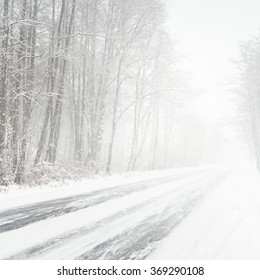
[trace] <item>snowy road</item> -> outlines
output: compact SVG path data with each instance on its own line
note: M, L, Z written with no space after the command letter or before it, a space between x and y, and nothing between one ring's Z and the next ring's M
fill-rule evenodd
M168 237L163 240L153 253L147 259L171 259L204 259L213 260L217 259L242 260L260 260L260 244L259 240L260 232L260 176L256 169L249 167L240 167L233 170L227 178L222 183L219 187L214 189L207 197L183 222L180 227L176 228Z
M218 186L229 172L223 169L195 169L184 172L178 172L168 175L126 184L121 184L107 188L95 189L89 192L62 198L40 202L0 211L0 259L143 259L150 255L161 241L171 233L176 226L182 222L185 218L201 201L211 190Z

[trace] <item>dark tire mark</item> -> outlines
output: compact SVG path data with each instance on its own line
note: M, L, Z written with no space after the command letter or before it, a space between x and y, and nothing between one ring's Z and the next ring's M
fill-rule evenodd
M217 177L215 182L208 187L206 191L199 192L195 191L191 192L189 197L182 202L174 213L171 213L171 208L175 206L170 206L160 215L155 215L151 216L134 228L128 231L126 231L96 246L96 247L76 258L82 260L98 260L96 259L115 260L144 259L149 255L150 255L160 241L166 237L173 231L176 226L180 224L183 219L193 210L212 188L216 187L224 179L223 174Z
M130 216L135 213L140 212L147 207L152 209L153 205L165 197L172 197L171 203L167 202L162 212L156 214L152 213L149 217L138 224L136 226L102 242L90 250L75 259L144 259L156 248L157 244L169 234L193 209L210 190L217 186L226 176L228 172L218 172L215 176L209 175L195 179L187 186L180 186L163 193L157 197L141 203L127 209L124 209L98 222L92 226L79 228L59 236L51 239L44 243L36 245L7 259L29 259L36 258L40 259L41 255L52 251L77 239L104 228L114 221L118 219ZM182 191L179 193L175 191L180 190ZM84 243L81 245L84 247Z
M98 190L90 193L78 195L66 198L59 199L28 205L30 206L24 206L0 212L0 233L20 228L35 222L52 218L73 212L90 207L100 204L108 200L118 198L140 191L160 186L169 182L181 180L184 176L188 176L199 173L193 170L184 174L177 174L169 176L146 180L135 183L127 184L105 189ZM201 173L208 173L204 169Z

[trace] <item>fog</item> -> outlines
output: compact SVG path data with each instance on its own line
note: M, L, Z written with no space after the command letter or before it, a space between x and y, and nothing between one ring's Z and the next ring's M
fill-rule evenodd
M253 164L258 161L258 120L257 82L254 78L258 70L257 65L253 65L253 56L258 56L258 29L260 25L258 13L260 6L259 1L193 1L189 0L163 1L121 1L75 1L26 0L22 1L1 1L1 103L0 136L1 184L20 183L58 176L57 169L62 171L60 175L68 174L78 177L93 174L108 174L142 170L149 170L185 166L198 166L208 164L242 163Z
M259 36L260 20L258 14L260 7L259 1L252 0L248 1L237 1L233 0L229 1L208 1L204 0L196 1L190 1L186 0L182 1L168 1L168 16L166 24L169 35L178 42L178 50L185 58L182 66L191 76L191 83L193 88L199 92L198 97L189 105L189 109L204 123L209 131L221 127L222 132L225 139L223 149L227 162L237 162L250 164L254 164L253 156L240 128L240 100L237 94L239 81L237 67L236 63L241 59L240 52L240 47L241 43ZM225 149L227 144L230 149Z
M0 259L140 260L145 259L260 259L260 188L260 32L260 0L14 0L0 0ZM204 267L154 267L140 270L140 275L173 275L204 275ZM21 273L20 269L10 269L3 265L0 270L0 279L17 279L12 273ZM69 271L64 268L57 271L57 275L73 275L74 270ZM127 276L133 275L138 269L127 269ZM26 275L37 269L31 264ZM90 278L94 269L84 269ZM39 271L48 273L48 265ZM100 270L108 275L105 268Z

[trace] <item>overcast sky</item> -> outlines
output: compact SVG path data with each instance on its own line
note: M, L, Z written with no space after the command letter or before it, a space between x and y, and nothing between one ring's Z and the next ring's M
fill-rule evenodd
M219 83L226 75L231 73L232 66L230 62L230 58L236 58L238 50L237 45L239 40L247 39L251 36L257 34L260 26L260 0L171 0L171 3L168 16L168 22L169 30L177 39L183 51L189 58L189 68L193 73L195 82L199 85L205 84L212 87L212 83Z
M226 123L236 115L236 102L225 83L230 80L234 72L234 66L231 62L231 59L235 59L239 57L238 45L239 41L249 39L250 37L258 34L260 29L260 0L169 0L170 4L168 15L167 26L174 40L177 40L179 49L187 58L185 64L185 69L192 74L193 78L192 82L195 87L203 89L201 94L190 107L204 122L211 123L213 128L216 123ZM244 147L245 143L241 142L237 132L228 126L224 125L224 130L235 146Z

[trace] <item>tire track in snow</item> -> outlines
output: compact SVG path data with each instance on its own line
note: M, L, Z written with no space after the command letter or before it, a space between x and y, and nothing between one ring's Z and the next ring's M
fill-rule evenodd
M149 208L149 215L137 224L122 232L120 232L114 236L98 244L88 251L75 258L81 259L96 259L100 258L111 259L141 259L151 252L157 243L171 232L173 228L179 224L183 218L189 214L192 210L213 186L217 185L224 175L222 173L214 176L214 184L207 185L208 178L198 179L191 185L181 189L181 194L178 195L177 188L173 188L170 192L163 193L160 197L144 203L141 203L123 211L120 211L114 215L98 222L93 226L89 228L81 228L50 240L46 243L35 246L25 251L11 257L11 259L16 259L39 258L58 248L68 244L84 235L87 240L88 236L105 228L113 226L113 222L122 219L131 220L131 214L137 212L143 212L145 208ZM168 197L172 196L160 212L154 214L155 205L161 202L164 197ZM192 190L197 183L201 182L202 186L198 189ZM186 194L189 190L189 195ZM211 174L210 178L213 179Z
M97 190L90 193L59 199L39 203L7 210L0 212L0 233L20 228L35 222L56 217L100 204L111 199L117 198L147 189L157 187L170 182L180 180L188 176L197 175L199 171L195 170L184 173L182 173L169 176L161 177L118 186L106 189ZM201 173L208 173L209 171L202 170Z
M186 196L179 198L178 197L159 215L154 215L149 217L137 226L114 237L98 245L90 251L87 252L76 258L79 259L84 259L93 260L97 259L114 260L144 259L151 254L161 240L168 236L176 226L178 226L185 217L193 210L212 188L218 186L224 178L222 173L222 175L215 177L214 183L210 184L207 188L203 187L201 189L192 191Z

